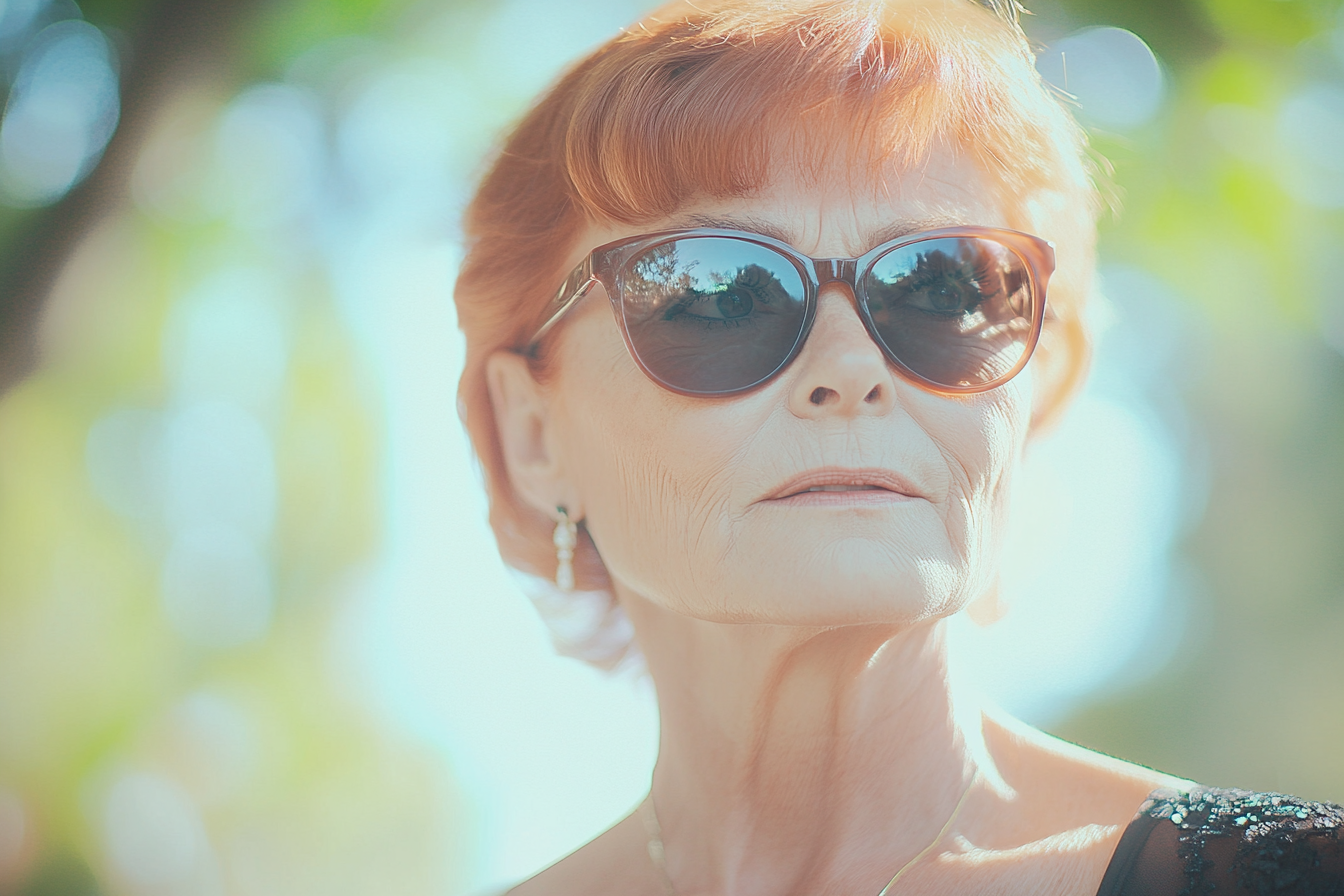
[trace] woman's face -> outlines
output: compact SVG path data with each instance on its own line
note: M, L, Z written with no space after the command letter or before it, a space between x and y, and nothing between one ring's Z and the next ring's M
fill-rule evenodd
M685 614L715 621L809 625L910 622L957 611L989 585L1010 474L1019 457L1030 421L1030 369L991 392L961 397L933 395L900 378L864 330L848 287L832 282L821 289L816 321L800 354L779 376L754 392L727 398L686 397L666 391L647 378L631 358L600 287L560 327L556 374L545 386L547 440L573 513L581 514L617 588ZM1006 226L1002 214L973 166L942 150L916 171L887 170L880 180L859 183L842 167L832 178L806 179L784 170L769 187L750 197L695 202L670 219L639 227L592 228L580 241L574 264L595 245L635 234L685 226L717 226L772 233L813 257L856 256L893 235L955 224Z

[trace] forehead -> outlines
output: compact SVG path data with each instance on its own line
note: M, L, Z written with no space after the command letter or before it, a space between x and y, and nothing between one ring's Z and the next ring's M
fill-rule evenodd
M638 225L614 224L593 228L579 247L580 254L602 243L645 232L692 227L717 227L745 230L771 236L813 256L858 256L881 242L914 232L957 225L1007 226L1005 213L982 173L965 157L937 147L918 164L906 169L893 160L875 165L854 160L850 153L836 152L825 165L776 164L764 186L738 197L697 196L669 217Z

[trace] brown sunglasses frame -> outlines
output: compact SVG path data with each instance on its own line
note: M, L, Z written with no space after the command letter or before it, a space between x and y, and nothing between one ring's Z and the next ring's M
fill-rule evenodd
M598 246L569 274L548 306L549 314L527 343L523 353L533 357L541 341L594 286L601 283L610 299L616 321L632 358L646 376L665 389L683 395L699 397L723 397L746 393L774 379L792 363L806 342L815 319L820 289L830 281L848 284L855 309L870 337L902 377L929 392L948 395L974 394L997 388L1020 372L1028 363L1038 342L1045 317L1047 286L1056 264L1053 244L1031 234L1002 228L967 225L921 231L884 242L858 257L813 258L776 239L747 231L701 228L663 231L626 238ZM775 251L796 266L804 284L804 317L794 344L774 370L749 385L716 391L687 390L664 381L645 365L629 334L616 276L630 260L650 249L672 240L704 237L725 238L759 245ZM1032 321L1028 342L1021 358L1009 371L986 383L969 386L951 386L932 381L914 371L892 352L875 328L862 282L872 265L888 253L923 241L956 237L988 239L1008 248L1025 263L1033 293Z

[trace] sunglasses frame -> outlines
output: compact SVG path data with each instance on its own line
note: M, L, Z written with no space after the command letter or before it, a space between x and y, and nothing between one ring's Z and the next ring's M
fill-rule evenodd
M886 241L857 257L811 258L778 239L746 231L709 228L694 228L663 231L624 238L596 247L572 270L546 308L551 311L526 345L524 353L533 357L542 339L596 285L601 283L611 302L616 321L632 358L647 377L671 392L694 397L724 397L746 393L774 379L792 363L805 344L815 319L821 287L833 281L848 284L854 307L868 334L900 376L926 391L947 395L963 395L989 391L1008 381L1026 366L1039 340L1046 313L1046 291L1056 263L1053 244L1037 236L1009 229L967 225L921 231ZM749 385L714 391L684 389L665 381L646 366L630 336L617 278L626 264L657 245L681 239L708 237L741 241L771 249L794 265L804 283L804 310L802 322L792 347L772 371ZM955 386L934 382L911 369L883 341L872 318L863 281L873 265L888 253L925 241L947 238L971 238L991 240L1011 250L1025 265L1033 295L1031 330L1022 356L1009 371L983 384Z

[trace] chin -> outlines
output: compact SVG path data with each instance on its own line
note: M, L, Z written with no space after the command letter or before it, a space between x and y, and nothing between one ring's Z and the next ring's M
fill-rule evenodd
M972 599L974 575L965 562L945 555L949 552L884 551L867 542L850 542L833 545L820 556L799 552L778 562L742 564L722 592L735 598L722 606L729 620L738 622L823 627L851 625L907 625L955 614Z

